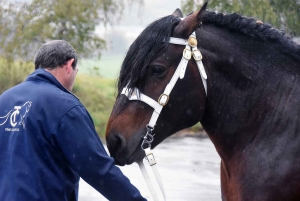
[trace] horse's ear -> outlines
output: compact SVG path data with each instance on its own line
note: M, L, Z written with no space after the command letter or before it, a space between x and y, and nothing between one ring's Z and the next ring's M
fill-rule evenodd
M172 16L173 14L176 18L177 17L183 18L183 14L181 10L178 8L173 12Z
M207 4L209 2L205 2L199 11L195 12L188 16L182 21L178 24L174 30L174 37L178 36L176 37L182 36L186 38L189 37L189 36L202 22L203 17L207 6Z
M206 1L198 12L197 14L197 18L198 22L202 22L202 19L208 4L208 1Z

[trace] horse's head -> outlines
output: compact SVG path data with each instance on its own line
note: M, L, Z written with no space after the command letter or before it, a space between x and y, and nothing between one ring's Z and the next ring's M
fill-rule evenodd
M120 165L130 164L140 160L144 157L144 153L141 148L141 144L147 131L147 124L151 134L155 134L151 147L155 147L167 137L184 128L189 127L199 122L202 117L205 107L206 91L205 93L204 83L194 58L189 60L185 58L189 52L183 53L186 46L181 40L180 45L171 43L170 37L174 37L187 40L192 33L201 25L201 20L206 7L206 3L201 10L181 20L182 14L179 8L171 15L158 20L149 25L139 36L130 47L124 60L121 68L118 86L118 95L107 128L106 137L107 145L111 155L115 158L116 163ZM185 71L180 69L185 66L184 62L188 63ZM194 47L196 41L192 42ZM154 128L153 133L150 131ZM193 48L188 46L190 50Z
M26 106L26 111L28 112L32 104L32 102L31 101L27 101L22 107Z

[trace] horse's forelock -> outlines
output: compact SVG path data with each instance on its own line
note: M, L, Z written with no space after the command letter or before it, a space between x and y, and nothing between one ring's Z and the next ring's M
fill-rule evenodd
M130 88L139 87L148 67L149 63L163 51L167 48L169 39L175 26L180 22L180 19L172 15L162 18L150 24L138 37L133 43L130 47L124 60L120 71L120 75L118 81L118 87L119 95L122 90L126 86Z

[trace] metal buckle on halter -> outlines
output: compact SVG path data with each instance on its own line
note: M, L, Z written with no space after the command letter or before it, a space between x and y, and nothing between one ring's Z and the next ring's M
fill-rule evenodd
M146 155L146 159L148 160L150 166L152 166L156 164L156 161L154 156L153 153L148 154Z
M168 103L169 99L169 95L165 94L161 94L158 100L158 103L163 106L164 106Z
M193 58L197 61L203 60L201 59L203 58L201 52L197 49L195 50L193 50L192 55L193 53Z
M196 47L197 45L197 40L195 36L193 35L191 35L188 40L188 44L192 47Z
M185 48L183 52L183 57L188 60L192 59L191 58L191 54L192 56L191 50L187 48Z

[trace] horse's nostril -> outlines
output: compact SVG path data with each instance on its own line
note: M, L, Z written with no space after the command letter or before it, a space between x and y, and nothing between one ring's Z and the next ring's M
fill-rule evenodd
M119 134L116 134L107 139L107 146L111 155L111 156L115 158L116 154L121 150L123 149L125 145L125 141L124 137Z
M116 135L115 138L116 138L116 142L115 145L116 149L122 148L123 146L122 147L124 140L124 138L122 136L118 135Z

